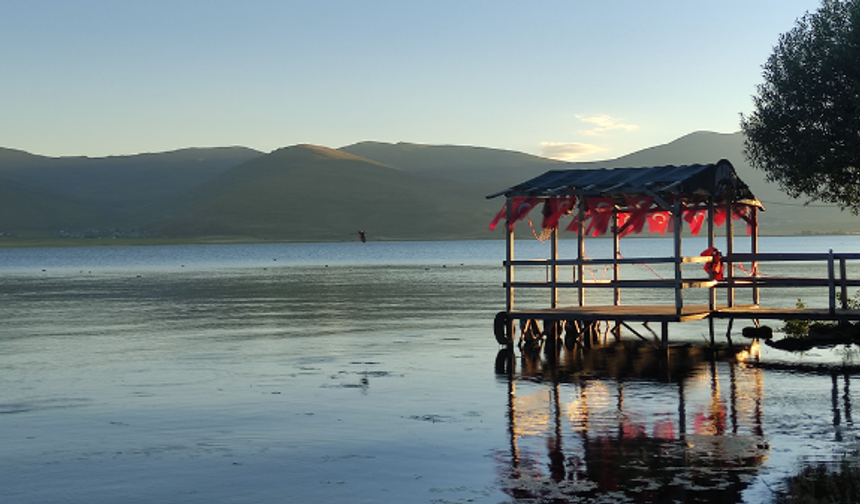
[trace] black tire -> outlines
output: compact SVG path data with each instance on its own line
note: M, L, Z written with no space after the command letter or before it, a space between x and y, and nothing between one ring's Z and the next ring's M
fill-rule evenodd
M498 343L507 347L511 347L513 344L513 338L508 333L510 325L510 319L507 312L502 311L497 313L494 319L494 334Z

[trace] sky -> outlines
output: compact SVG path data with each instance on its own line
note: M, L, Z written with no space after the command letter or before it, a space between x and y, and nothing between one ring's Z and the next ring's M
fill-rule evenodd
M609 159L668 142L695 131L737 132L741 113L750 114L757 85L762 82L762 68L781 34L791 29L798 18L819 8L820 0L518 0L253 0L233 1L211 0L0 0L0 146L48 156L104 156L166 151L189 147L244 146L266 152L301 142L335 148L363 141L482 146L575 161Z

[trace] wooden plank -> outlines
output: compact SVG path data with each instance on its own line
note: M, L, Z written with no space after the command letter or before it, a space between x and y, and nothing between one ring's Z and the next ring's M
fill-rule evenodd
M830 256L828 253L737 253L732 255L724 255L723 260L733 262L807 262L820 261L823 268ZM595 265L614 264L613 258L589 258L587 259L559 259L555 261L548 259L525 259L510 261L515 266L545 266L553 264L560 266ZM650 264L675 263L675 257L626 257L617 259L618 264ZM681 258L681 262L688 263L703 263L712 261L710 256L686 256ZM860 254L844 254L834 253L833 257L837 260L860 260Z
M734 278L734 286L738 288L750 287L755 286L763 288L768 287L831 287L831 280L827 278L806 278L784 277L777 278L773 277L759 277L757 278ZM835 285L856 286L860 286L860 279L848 279L844 280L836 280Z
M559 266L596 265L618 264L623 265L656 264L673 264L676 262L674 257L653 257L635 258L625 257L614 261L609 258L592 258L580 260L576 259L559 259L554 261L550 259L523 259L511 261L512 265L517 266L538 266L543 267L555 265ZM705 263L713 261L711 256L690 256L681 258L681 262L686 263ZM503 264L507 265L507 261Z
M670 279L666 280L652 279L654 280L620 280L617 282L610 280L588 280L581 282L513 282L511 286L517 288L577 288L581 287L588 288L674 288L676 284L674 280ZM713 286L720 285L718 281L706 279L688 279L682 281L681 287L684 289L695 288L705 288ZM507 282L503 286L508 287Z
M680 315L676 313L676 307L672 305L634 305L624 306L603 305L601 306L580 306L563 307L555 309L518 310L510 313L512 319L570 320L585 320L589 321L598 320L649 321L663 321L676 322L692 320L700 320L707 317L711 312L706 305L696 305L684 306Z

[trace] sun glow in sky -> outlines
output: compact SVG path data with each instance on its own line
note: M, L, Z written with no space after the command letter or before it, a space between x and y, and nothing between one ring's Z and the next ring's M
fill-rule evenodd
M554 0L527 2L502 0L368 1L344 0L149 0L143 3L106 0L4 0L0 20L0 146L49 156L76 155L101 156L164 151L187 147L242 145L266 152L302 142L336 148L364 140L484 146L571 160L608 159L667 142L699 129L727 133L739 130L739 113L749 113L762 68L780 34L792 28L797 18L818 8L819 0L724 0L716 3L685 0Z

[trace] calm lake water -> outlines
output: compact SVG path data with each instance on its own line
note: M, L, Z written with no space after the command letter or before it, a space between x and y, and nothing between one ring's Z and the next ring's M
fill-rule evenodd
M492 316L504 306L502 241L473 242L297 244L18 249L0 249L0 499L10 503L78 502L99 503L483 502L763 502L801 460L828 460L859 448L851 409L860 388L853 374L778 370L724 360L709 361L697 352L707 330L697 323L673 325L672 340L694 345L663 364L646 347L632 346L588 353L566 351L555 365L538 356L501 354L492 334ZM860 236L761 238L762 252L860 252ZM788 355L761 345L762 362L838 363L860 361L849 348ZM622 255L671 255L670 240L643 238L622 241ZM524 240L516 245L518 258L543 257L547 245ZM765 302L794 305L798 292L764 293ZM589 257L606 257L612 246L607 240L592 240ZM705 248L704 240L685 240L685 252L693 256ZM826 293L802 294L807 305L826 302ZM573 257L575 246L564 241L561 255ZM662 273L630 270L632 276Z

